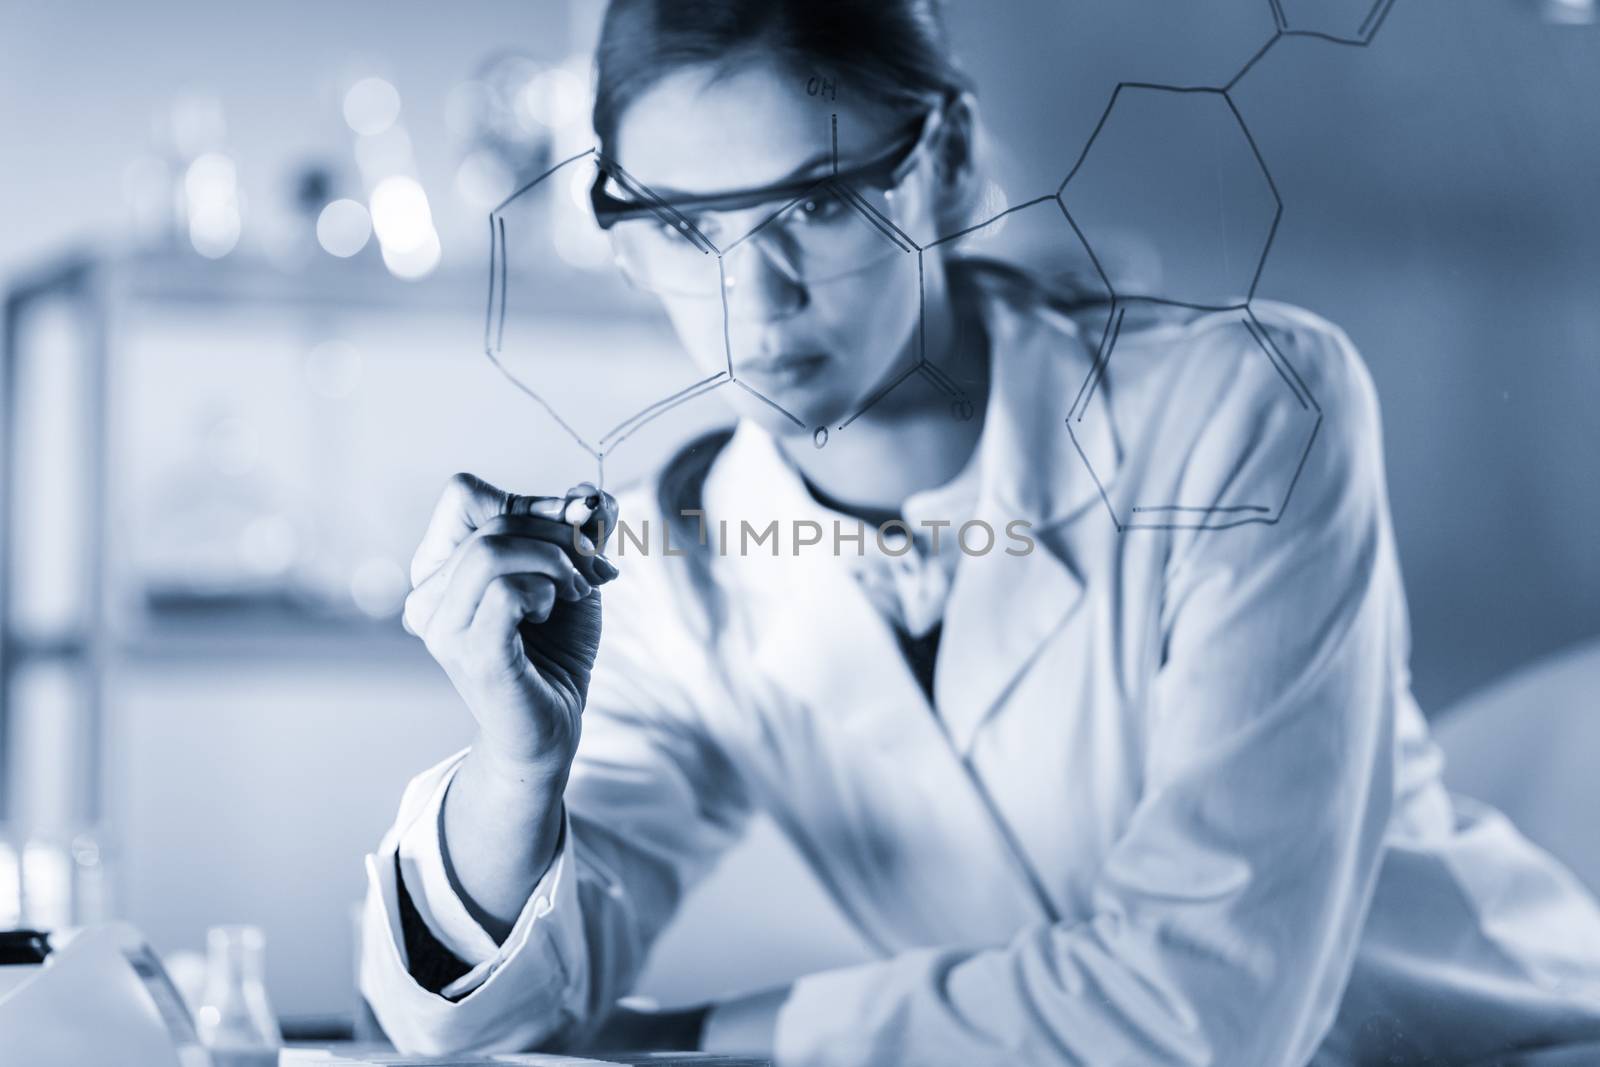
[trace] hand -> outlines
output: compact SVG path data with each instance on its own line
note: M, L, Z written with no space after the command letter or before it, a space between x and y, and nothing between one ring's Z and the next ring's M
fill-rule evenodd
M709 1008L702 1007L663 1011L644 1011L618 1005L605 1019L588 1043L579 1050L584 1053L658 1051L694 1051L699 1049L702 1029Z
M404 622L443 667L479 725L477 749L521 781L547 782L558 797L577 746L582 712L601 631L601 605L597 587L617 576L617 569L597 553L616 520L616 501L584 482L565 497L524 497L507 493L473 476L454 476L440 498L410 567L414 590L405 603ZM568 503L587 511L579 500L598 497L600 506L592 514L568 515ZM588 519L579 530L564 519Z

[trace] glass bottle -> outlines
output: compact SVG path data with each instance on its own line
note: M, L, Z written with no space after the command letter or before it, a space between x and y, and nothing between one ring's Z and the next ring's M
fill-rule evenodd
M89 827L81 830L71 837L69 848L72 864L73 925L92 925L107 922L114 918L115 912L112 890L112 873L108 845L109 835L104 828Z
M12 929L21 926L23 919L22 872L20 851L16 846L9 826L0 821L0 930Z
M24 843L21 854L22 900L23 919L25 924L41 930L57 930L73 925L72 908L72 856L67 842L54 832L35 830Z
M215 1067L276 1067L282 1036L269 1003L263 979L264 938L258 926L226 925L209 928L206 982L196 1025L202 1041L210 1048Z

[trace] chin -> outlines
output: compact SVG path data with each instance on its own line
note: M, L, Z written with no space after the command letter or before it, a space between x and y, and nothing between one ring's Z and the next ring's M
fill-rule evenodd
M734 385L724 387L731 390L729 397L737 414L752 420L775 436L811 439L819 427L826 427L830 433L836 432L839 425L853 413L849 400L834 390L814 389L773 389L749 382L750 387L761 393L771 404ZM777 405L782 411L777 410L771 405Z

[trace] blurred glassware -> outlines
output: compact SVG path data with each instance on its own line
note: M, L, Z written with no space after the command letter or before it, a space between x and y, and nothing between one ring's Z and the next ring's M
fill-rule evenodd
M75 925L93 925L111 920L115 913L114 882L109 845L110 835L102 828L85 828L74 834L69 841L69 854L72 861L71 872L72 920Z
M276 1064L283 1037L269 1003L263 977L264 936L259 928L251 925L219 925L208 929L207 975L201 1006L197 1014L197 1027L202 1041L212 1051L215 1067L271 1067Z
M37 830L29 836L22 849L21 862L23 924L42 930L57 930L73 925L73 864L69 842L57 834Z
M71 832L35 831L8 864L5 842L0 842L0 929L20 921L32 927L49 930L100 923L113 918L112 879L108 851L101 842L108 836L100 828ZM7 897L15 897L17 921L7 922Z
M205 954L191 949L181 949L162 955L161 960L168 975L192 1016L197 1016L203 1002L207 972L207 960Z
M22 919L22 874L19 851L16 846L9 826L0 823L0 929L12 929L20 926Z

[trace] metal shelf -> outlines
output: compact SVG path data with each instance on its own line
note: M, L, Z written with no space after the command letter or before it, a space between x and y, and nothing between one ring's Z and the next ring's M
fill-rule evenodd
M108 381L117 367L121 325L128 309L218 310L281 316L376 312L400 315L483 315L488 281L481 269L443 268L424 280L406 282L387 273L375 249L342 261L312 249L291 264L240 251L214 262L176 245L156 248L86 247L66 252L18 274L6 287L0 333L0 782L17 780L7 772L18 670L45 661L69 670L86 698L84 816L91 823L99 818L105 675L114 662L177 664L180 660L290 662L342 659L421 662L426 656L397 623L321 617L313 611L229 610L177 613L111 611L106 544L113 530L106 506L110 455ZM17 390L23 364L30 359L23 324L37 308L64 307L76 324L67 356L83 364L70 415L84 436L81 465L70 474L87 530L80 566L89 595L69 625L44 633L26 633L15 613L17 474L30 443L20 439ZM601 317L611 322L656 317L655 305L617 279L553 266L536 273L524 272L511 310L514 316ZM7 818L8 799L0 789L0 822Z

